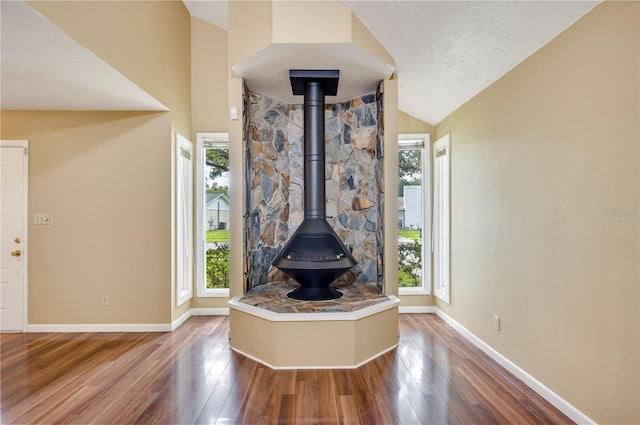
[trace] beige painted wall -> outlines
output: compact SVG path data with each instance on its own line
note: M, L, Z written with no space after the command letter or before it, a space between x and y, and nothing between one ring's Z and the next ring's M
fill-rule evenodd
M422 134L426 133L430 134L433 140L435 133L435 127L408 114L402 111L398 111L398 134Z
M191 49L192 53L191 62L191 110L192 114L191 137L195 144L197 132L227 132L229 127L228 105L229 101L228 90L229 79L228 50L228 32L222 29L196 18L191 17ZM194 298L190 304L192 308L227 308L228 297L197 297L197 282L194 282Z
M331 0L294 1L252 0L244 1L232 0L229 7L230 49L230 65L235 65L247 59L273 44L282 43L304 44L323 43L327 44L336 43L352 44L382 61L381 62L395 66L395 60L370 32L348 8Z
M349 43L360 48L385 63L395 65L394 59L362 23L357 16L344 6L331 0L314 0L310 1L272 1L272 43Z
M639 206L639 74L639 2L605 2L501 79L437 125L437 135L451 134L452 169L451 180L451 306L437 300L436 306L598 423L640 423L639 401ZM492 314L502 317L502 328L499 332L492 329Z
M229 64L232 66L237 63L267 47L272 41L272 1L249 1L233 0L229 2ZM251 28L251 31L243 31L242 28Z
M168 149L172 146L174 131L190 139L191 131L191 18L183 3L177 0L166 1L32 1L27 3L84 46L161 102L170 109L171 126L165 134L156 141L159 147ZM176 308L174 304L174 291L172 290L171 301L165 308L171 308L171 319L174 320L190 309L190 302ZM171 221L156 231L174 233L173 216ZM172 193L174 179L172 175L165 183L163 192ZM163 165L170 171L173 163L170 155ZM172 265L175 252L171 251L165 261ZM171 202L160 207L171 211L173 206ZM146 190L158 190L156 184ZM168 274L171 279L174 274L173 268ZM173 246L174 240L169 240L169 247Z
M434 296L430 294L422 294L418 295L399 295L398 297L400 301L400 307L417 307L434 306L435 304L434 300Z
M272 1L272 37L273 43L347 43L351 41L351 11L342 5L332 1L323 0L319 1ZM330 30L327 29L330 22Z
M26 139L30 141L29 188L30 216L37 212L54 213L54 225L29 225L29 324L81 324L104 323L109 324L170 323L170 278L170 192L156 188L169 186L170 172L169 166L170 146L167 141L171 123L170 113L23 111L1 111L1 139ZM101 306L102 295L110 296L110 307Z
M229 121L230 190L231 195L230 204L231 215L229 227L230 243L230 273L229 294L231 298L237 295L243 295L246 291L244 273L244 234L243 225L244 198L243 169L244 165L243 136L242 129L243 119ZM229 77L229 107L237 107L239 111L239 117L243 116L243 82L241 78Z
M395 67L395 60L380 43L363 23L359 19L354 13L351 13L351 42L355 45L386 63Z
M29 5L38 11L72 37L172 110L172 128L185 137L189 137L191 124L190 111L190 56L190 15L181 1L172 0L168 1L28 1Z
M191 137L195 143L197 132L226 132L228 128L228 49L228 32L213 25L196 18L191 18L191 49L192 53L191 62L191 108L192 114Z

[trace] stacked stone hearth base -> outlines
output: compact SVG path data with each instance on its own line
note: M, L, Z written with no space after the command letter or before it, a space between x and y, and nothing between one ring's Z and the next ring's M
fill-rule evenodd
M268 285L262 285L252 288L249 293L241 297L240 302L277 313L309 313L332 312L351 312L386 301L388 297L380 292L375 285L365 284L339 285L331 285L343 294L342 298L322 301L306 301L294 299L287 297L288 293L298 288L298 284L289 280L282 282L275 282Z
M258 286L242 296L236 296L230 302L230 342L233 350L275 369L314 368L355 368L392 349L397 346L399 300L393 296L388 296L372 290L372 285L362 284L347 285L337 288L345 295L337 300L323 301L304 301L289 299L286 294L297 287L296 282L279 282Z

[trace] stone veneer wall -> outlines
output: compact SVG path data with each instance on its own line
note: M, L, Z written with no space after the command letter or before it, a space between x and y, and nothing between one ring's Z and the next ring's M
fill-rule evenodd
M304 218L303 173L304 162L303 153L304 117L302 105L291 105L250 91L245 87L244 96L245 189L245 269L246 289L272 282L286 280L284 275L270 264ZM383 150L384 132L382 123L383 87L382 82L377 91L346 102L325 106L325 139L326 213L328 221L359 263L352 270L339 278L336 284L341 285L357 282L375 285L382 293L383 279Z

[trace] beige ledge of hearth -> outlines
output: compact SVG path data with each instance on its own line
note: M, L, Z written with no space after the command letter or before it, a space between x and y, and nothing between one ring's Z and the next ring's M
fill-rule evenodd
M398 346L398 308L400 303L397 297L389 294L388 299L367 307L349 312L278 313L240 302L240 296L235 297L229 301L230 313L230 346L235 351L274 369L299 369L356 368Z

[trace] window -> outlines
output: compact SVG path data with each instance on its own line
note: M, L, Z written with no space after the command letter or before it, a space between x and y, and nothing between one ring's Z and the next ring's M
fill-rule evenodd
M432 245L434 269L434 294L439 298L448 303L450 302L450 135L447 134L435 142L433 147L434 165L434 189L433 212L433 236Z
M197 293L199 297L227 297L229 293L229 232L230 204L229 181L229 142L228 133L197 133L197 146L198 158L196 170L197 175L196 188L196 248L197 254L196 269Z
M429 250L422 241L430 241L430 219L429 215L430 189L430 161L429 134L407 134L399 136L398 167L398 191L399 203L398 220L399 274L399 290L401 295L430 293L430 259Z
M176 210L175 218L176 222L176 307L192 298L193 294L193 182L192 142L177 134L175 159L176 163L176 202L175 206Z

